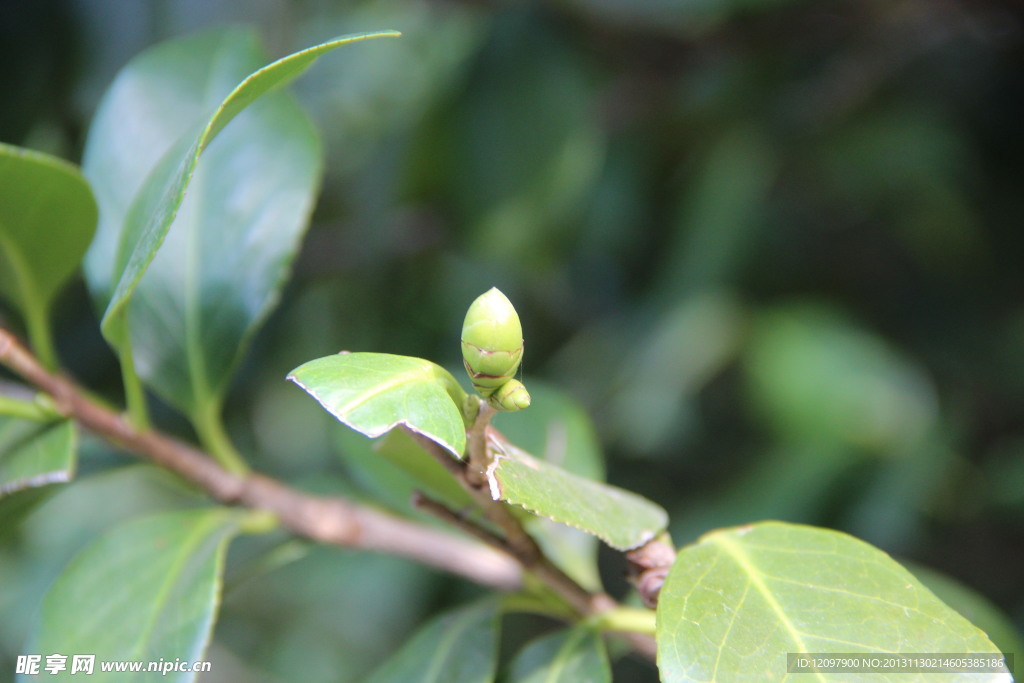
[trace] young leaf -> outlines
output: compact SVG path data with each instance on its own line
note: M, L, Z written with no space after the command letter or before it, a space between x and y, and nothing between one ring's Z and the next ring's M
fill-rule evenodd
M527 378L535 409L516 413L497 412L493 419L493 424L500 429L509 441L529 453L534 454L577 475L600 481L605 479L604 457L590 417L581 405L565 393L541 380Z
M465 425L460 408L466 396L465 392L448 372L439 366L423 359L379 353L342 353L307 362L290 373L287 378L300 386L341 422L369 437L379 437L399 425L404 425L438 443L458 458L462 457L466 442Z
M578 476L552 464L535 458L501 439L490 438L495 459L486 473L492 497L524 508L533 513L576 528L597 536L615 549L628 550L644 544L667 526L667 513L659 506L640 496L625 490Z
M657 610L658 664L663 681L722 680L780 680L786 677L787 653L999 653L983 632L938 599L911 574L882 551L851 536L831 530L776 522L768 522L715 531L680 551L661 592Z
M48 332L37 332L34 328L39 325L45 326L50 304L55 294L78 266L93 236L97 222L97 205L88 183L76 167L49 155L0 143L0 295L10 300L27 318L33 343L50 344ZM46 339L40 340L37 334L44 334Z
M224 558L227 542L236 531L241 513L223 508L169 512L130 521L100 537L79 553L53 584L43 602L38 630L27 651L45 653L94 653L97 660L180 661L201 661L212 630L219 599ZM90 681L124 681L124 673L101 673L97 667ZM169 681L192 681L193 673L172 672L163 678Z
M74 475L76 463L77 435L74 425L70 420L63 419L44 422L10 417L0 417L0 497L21 489L53 483L70 481Z
M352 476L367 487L377 498L394 509L407 514L412 512L411 494L416 489L455 510L471 509L474 501L467 492L438 461L431 457L403 430L392 430L373 442L351 429L333 430L334 441L340 456L353 468Z
M85 155L85 172L95 185L103 219L86 261L86 274L94 298L103 312L103 333L117 349L131 342L140 371L167 400L191 413L217 401L245 342L275 301L306 223L321 170L319 144L308 118L285 92L266 93L291 81L322 54L348 43L391 32L344 37L298 52L258 69L263 58L250 31L225 28L161 45L135 58L121 73L101 105L90 132ZM240 113L237 124L215 138ZM173 221L172 239L163 242Z
M588 415L579 404L567 395L539 380L530 378L528 382L535 409L513 413L498 412L492 422L509 441L524 450L579 476L603 482L605 476L603 456L598 439ZM564 571L587 588L597 590L602 585L597 570L596 555L599 541L596 537L543 517L539 517L523 512L523 523L548 557Z
M499 623L496 601L487 601L458 609L435 618L420 630L388 661L367 679L373 683L406 683L413 680L422 683L482 683L494 680L496 666Z
M78 266L95 231L97 219L97 206L88 183L76 167L58 158L38 152L0 143L0 271L0 291L22 310L34 307L45 308L59 288Z
M599 683L611 681L611 671L604 642L596 631L585 626L576 626L534 640L521 650L510 665L508 683L573 683L580 681Z

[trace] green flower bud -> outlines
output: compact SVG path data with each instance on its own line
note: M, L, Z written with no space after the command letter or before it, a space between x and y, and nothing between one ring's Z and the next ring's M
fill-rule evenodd
M462 348L465 366L475 388L485 397L489 398L515 377L523 355L523 340L521 324L513 305L505 295L495 287L473 301L467 312L462 332ZM516 381L518 387L514 386L504 389L503 398L492 401L493 406L506 410L517 410L529 405L529 396L522 384Z
M523 383L515 379L511 379L500 386L491 394L488 400L493 407L499 410L514 412L529 407L532 399Z

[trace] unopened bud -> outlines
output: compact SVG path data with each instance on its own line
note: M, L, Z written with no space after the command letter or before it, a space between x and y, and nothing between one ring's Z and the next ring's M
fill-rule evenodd
M514 379L523 355L523 338L520 320L511 302L499 289L493 288L473 301L467 312L462 332L462 347L464 364L474 386L481 395L490 399L493 406L499 409L513 411L527 407L530 402L529 395L522 383Z

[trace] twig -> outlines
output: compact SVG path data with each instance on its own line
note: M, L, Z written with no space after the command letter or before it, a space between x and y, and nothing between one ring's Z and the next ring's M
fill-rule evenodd
M474 535L491 543L495 548L511 554L523 567L568 602L581 617L590 617L619 607L618 603L610 596L602 592L592 593L580 585L550 561L504 504L491 498L489 488L477 488L469 480L465 463L454 460L448 451L432 440L411 430L405 431L428 453L449 470L477 502L489 520L496 524L505 534L505 538L500 538L482 529ZM621 633L622 637L626 639L637 652L653 660L656 653L654 640L646 634L632 633ZM473 523L461 518L458 526L463 527Z
M504 539L470 520L464 516L452 510L440 502L431 498L419 490L415 490L412 495L412 505L429 513L441 520L457 528L491 546L511 555L512 551Z
M310 495L253 471L243 476L226 471L205 452L152 429L140 431L120 415L89 398L73 381L45 369L11 333L0 327L0 363L53 398L58 412L130 453L177 473L206 491L213 498L225 504L238 504L275 513L281 524L298 535L329 544L371 550L402 557L464 577L475 582L501 590L515 590L522 587L522 569L526 569L562 597L584 618L619 607L614 599L603 593L590 593L549 561L504 504L491 499L488 488L475 487L466 479L466 465L429 439L410 431L412 437L454 475L479 504L485 515L503 531L505 538L472 534L491 546L464 539L336 497L328 498ZM655 652L654 640L645 634L622 633L635 650L653 660ZM468 519L457 525L467 532Z
M500 528L505 535L504 542L508 549L523 566L533 568L538 562L542 554L532 537L527 534L517 519L511 515L505 505L492 499L487 486L477 486L471 479L470 471L471 467L464 462L454 460L449 452L431 439L410 429L405 430L420 446L420 447L445 467L474 499L488 520Z
M441 503L430 498L419 491L414 491L412 501L413 505L426 511L488 544L515 557L513 550L503 539L446 507ZM612 615L631 609L621 607L611 597L604 594L588 595L589 599L583 606L585 610L578 609L582 606L578 602L572 606L582 614L595 615L597 624L602 622L601 615ZM616 634L624 639L639 653L653 660L656 656L655 642L649 633L630 631L615 631ZM573 581L544 559L545 568L541 569L536 564L528 568L541 578L545 578L550 586L553 575L548 572L553 569L561 576L556 580L559 586L566 580ZM636 612L645 612L653 618L651 611L632 609ZM564 590L558 590L559 594L565 596Z
M546 557L533 538L527 533L518 519L511 514L507 506L491 497L489 487L476 485L469 474L473 466L453 458L450 452L431 439L406 427L406 432L430 455L447 469L474 499L487 519L500 529L505 535L494 548L508 553L525 568L560 595L582 616L588 616L616 606L615 601L604 593L591 593L557 567ZM475 439L473 433L479 426L481 432L487 428L487 419L481 422L479 418L470 431L469 450L476 447L487 448L486 437ZM469 458L470 462L487 462L487 456L476 455Z
M53 398L57 411L130 453L177 473L200 487L217 501L272 511L283 525L298 535L329 544L372 550L408 558L500 590L513 590L521 586L521 568L509 557L486 546L356 504L339 497L328 498L309 495L258 473L241 476L228 472L202 451L154 430L139 431L120 415L93 401L70 380L46 370L9 331L0 328L0 363Z

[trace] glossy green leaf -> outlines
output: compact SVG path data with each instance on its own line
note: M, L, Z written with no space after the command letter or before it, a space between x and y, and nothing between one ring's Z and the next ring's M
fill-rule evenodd
M487 601L458 609L435 618L416 633L396 654L368 678L373 683L406 683L413 680L422 683L481 683L494 680L497 657L499 622L496 601Z
M473 509L473 500L466 491L438 461L426 454L406 431L395 429L373 441L349 429L334 429L333 433L338 452L344 461L352 467L351 477L367 487L375 496L395 509L407 513L412 512L411 495L416 489L455 510Z
M79 265L96 229L97 207L89 184L75 166L53 156L0 143L0 292L23 311L33 308L47 308L55 293Z
M89 135L84 169L95 185L103 219L86 261L88 282L103 316L104 335L118 349L130 343L138 371L167 401L192 414L214 411L248 339L275 303L308 221L320 175L321 153L316 130L295 101L285 91L269 92L291 81L321 54L371 34L341 38L298 52L259 69L266 60L252 31L234 28L217 30L163 44L137 57L123 70L102 103Z
M979 592L947 575L923 566L907 564L907 568L930 590L944 602L986 633L990 640L1004 653L1024 653L1024 639L1010 618L997 606Z
M77 434L74 424L66 419L42 421L0 416L0 497L25 488L61 482L68 482L73 478L76 466Z
M563 392L538 380L527 378L526 382L533 400L532 409L515 413L499 413L494 416L493 423L509 441L523 450L579 476L603 482L605 474L603 454L591 420L580 404ZM539 517L523 512L523 523L548 557L564 571L587 588L598 590L601 585L596 559L598 539L594 536L543 517Z
M341 353L310 361L292 371L288 377L316 399L330 413L343 423L368 437L379 437L399 425L404 425L438 443L461 459L466 443L465 425L460 407L467 396L449 372L435 364L419 358L377 353Z
M499 438L492 438L490 442L495 458L486 473L492 497L524 508L533 513L582 530L600 538L615 549L626 550L640 546L666 528L668 514L658 505L629 491L578 476L555 465L538 459Z
M38 630L27 651L46 653L94 653L97 660L168 661L200 661L209 641L219 601L226 544L236 530L241 513L224 508L209 509L177 511L131 520L97 539L77 555L52 585L43 602ZM142 680L145 676L132 677L122 672L101 673L98 667L89 680L104 681ZM192 673L172 672L160 680L193 681Z
M78 473L73 485L44 487L24 490L16 495L0 498L0 541L7 545L0 548L0 630L16 634L17 649L26 653L27 640L37 627L40 605L55 580L75 556L102 534L126 520L182 507L209 507L209 499L177 475L152 465L132 464ZM82 446L83 456L105 458L99 441L87 440Z
M511 663L507 680L511 683L575 683L582 680L591 683L611 682L611 672L605 645L598 632L584 626L573 627L536 639L523 648Z
M97 205L90 187L78 168L58 158L38 152L0 143L0 297L8 298L24 316L34 350L46 365L55 365L48 321L50 304L57 292L79 265L94 234L97 223Z
M580 476L601 481L605 478L604 456L590 417L581 405L566 393L543 381L527 377L525 381L529 388L535 409L513 413L496 413L491 422L506 436L508 441L524 450Z
M776 522L766 522L711 532L694 544L681 549L661 592L657 612L658 664L663 681L708 681L782 680L786 677L787 653L999 653L983 632L937 598L911 574L882 551L851 536L831 530Z

